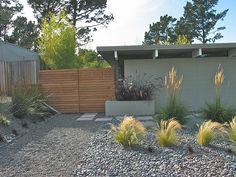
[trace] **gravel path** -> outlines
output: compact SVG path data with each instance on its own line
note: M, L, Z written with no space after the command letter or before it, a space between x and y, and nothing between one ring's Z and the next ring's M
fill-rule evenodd
M15 140L10 144L7 145L0 148L0 176L3 177L28 177L26 176L33 177L31 176L37 177L70 176L72 171L76 168L81 155L86 149L91 137L98 128L100 124L93 122L79 122L75 120L78 118L78 114L76 115L57 115L43 122L36 128L32 130L25 135Z
M111 132L105 129L101 129L92 138L90 146L81 158L80 163L75 171L75 176L131 176L136 176L173 177L199 176L204 177L212 176L221 177L236 177L236 154L229 154L227 151L228 148L234 148L236 147L232 142L219 140L214 142L211 147L202 147L197 144L195 138L196 134L195 130L190 129L186 129L179 133L180 140L177 146L170 148L161 147L158 143L155 142L154 130L150 130L147 136L148 141L143 142L141 146L134 149L124 149L119 145L114 142ZM189 151L189 147L193 148L193 153ZM149 152L148 147L152 147L152 152Z

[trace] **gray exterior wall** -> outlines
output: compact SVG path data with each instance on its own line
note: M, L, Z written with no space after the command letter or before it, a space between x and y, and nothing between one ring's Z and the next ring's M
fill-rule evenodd
M215 97L214 76L219 64L220 64L224 70L225 78L222 88L221 94L222 101L225 105L230 106L236 108L236 57L220 57L216 58L201 58L171 59L156 59L134 60L124 60L124 71L125 77L130 75L134 75L137 69L139 74L147 73L151 75L155 75L164 79L165 74L170 70L172 66L176 67L178 75L183 75L184 76L182 89L180 94L180 98L182 102L188 106L189 110L193 111L197 111L205 105L205 103L209 103L213 102ZM156 101L156 112L166 103L167 99L166 89L162 89L157 95L155 99Z

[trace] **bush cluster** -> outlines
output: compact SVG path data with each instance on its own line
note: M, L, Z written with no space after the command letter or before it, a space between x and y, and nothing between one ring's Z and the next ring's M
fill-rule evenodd
M228 131L227 131L229 135L230 140L235 143L236 143L236 117L234 117L230 123L229 121L228 127Z
M202 115L205 119L210 120L216 121L222 123L229 121L235 114L235 112L234 110L230 108L224 107L220 104L206 104L206 107L201 109Z
M120 101L125 101L144 100L152 100L158 90L162 87L162 82L161 78L157 77L152 76L154 75L149 75L145 73L142 76L137 74L137 70L135 76L130 76L124 79L118 81L118 87L116 91L116 99Z
M143 137L146 131L142 123L130 116L131 117L125 117L118 127L113 126L112 129L114 133L114 137L116 141L117 142L125 147L125 148L130 147L139 143L139 142Z
M166 106L161 108L160 113L155 116L158 123L162 120L167 120L173 117L177 120L182 124L186 123L187 107L183 104L182 104L178 97L181 90L182 85L183 81L183 74L182 76L178 76L175 67L171 67L173 68L166 74L165 79L165 88L167 92L168 97L168 101ZM229 121L230 121L235 114L235 110L222 105L221 100L221 88L224 81L224 74L223 70L220 64L215 74L214 82L215 86L215 102L210 104L208 102L205 107L200 110L204 119L222 123Z
M16 86L13 91L12 98L12 104L10 109L14 116L18 118L20 118L35 111L40 110L40 109L42 106L43 102L45 102L46 98L42 93L38 85L23 85L19 86Z
M112 126L112 130L114 137L115 141L120 144L125 148L140 144L141 140L143 139L146 132L144 125L133 117L124 117L123 121L117 126ZM226 133L229 139L236 144L236 116L228 123L223 124L209 120L202 123L196 135L196 140L199 145L204 146L208 145L216 138L218 134L222 133ZM176 119L173 118L168 120L161 120L156 133L156 139L161 146L167 147L175 145L177 142L177 135L176 131L181 130L182 126Z
M217 122L213 122L211 120L203 122L199 129L199 131L197 135L197 140L198 144L204 146L208 145L215 139L216 135L216 130L218 130L222 128L222 125L221 124Z
M178 98L178 95L181 89L182 84L183 80L183 75L179 77L178 76L175 67L172 67L172 68L167 74L165 77L165 89L167 90L168 98L168 103L165 107L161 108L160 115L156 116L158 122L160 122L160 120L166 120L170 119L174 117L177 120L182 124L185 123L185 117L187 114L187 110L186 106L181 103Z
M174 66L172 69L166 74L165 79L165 87L167 91L168 97L168 104L162 108L159 115L155 116L158 123L159 124L157 133L156 134L156 138L162 146L171 146L176 144L177 137L176 130L181 129L181 124L185 124L185 118L187 114L187 110L186 106L181 103L178 98L181 88L183 80L183 75L179 77ZM232 118L236 112L229 108L222 106L221 101L221 87L224 81L224 74L223 70L219 64L217 72L215 74L215 104L207 104L207 106L201 110L204 118L209 120L202 123L200 127L196 136L198 144L204 146L209 145L216 137L217 133L223 132L227 133L230 140L236 143L236 117ZM125 79L120 82L120 86L117 95L118 100L147 100L151 99L156 88L154 84L147 79L145 83L134 81L136 80ZM118 128L113 127L115 134L115 140L124 146L130 146L134 144L137 144L140 139L139 137L143 137L144 132L144 128L142 124L131 117L127 117L129 118L125 118ZM225 124L220 124L225 122ZM138 128L143 127L140 129Z
M221 88L224 81L224 74L223 70L220 65L219 66L215 74L215 103L211 104L207 104L205 108L202 109L202 114L205 119L216 121L222 123L223 123L230 120L234 115L235 114L235 110L226 107L222 105L221 100Z
M158 127L159 127L158 132L157 130L156 136L157 140L159 140L160 145L165 146L171 146L175 144L176 144L176 130L181 129L181 124L177 121L174 119L171 119L167 120L161 120L161 121Z

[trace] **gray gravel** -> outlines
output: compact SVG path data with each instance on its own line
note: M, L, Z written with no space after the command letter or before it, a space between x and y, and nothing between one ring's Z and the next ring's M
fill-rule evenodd
M235 145L230 142L220 140L213 143L211 147L202 147L196 144L195 136L196 132L191 129L185 128L179 135L181 141L179 141L177 147L167 148L160 147L155 141L154 131L150 130L147 136L148 142L143 142L142 145L133 149L124 149L119 145L114 142L111 132L107 129L104 129L98 132L93 136L89 147L82 157L77 168L74 172L75 176L159 176L163 177L168 176L184 176L182 177L191 176L201 177L208 176L236 176L236 155L229 154L227 151L228 148L232 148L236 149ZM152 147L154 152L149 152L147 147ZM188 149L190 147L193 149L194 153L190 153Z
M22 177L32 176L37 177L70 176L73 169L75 169L82 153L86 150L91 137L97 129L99 125L93 122L88 123L86 122L79 122L75 120L78 118L78 114L76 115L57 115L39 124L36 128L32 130L30 129L28 133L23 136L16 139L13 142L2 147L0 147L0 177L9 177L13 176Z

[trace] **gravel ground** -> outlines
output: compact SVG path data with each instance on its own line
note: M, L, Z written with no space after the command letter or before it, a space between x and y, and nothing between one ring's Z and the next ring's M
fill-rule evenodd
M192 129L186 128L179 134L180 140L177 146L172 148L164 148L155 143L155 139L154 131L151 129L147 135L148 142L143 142L142 145L133 149L124 149L119 145L114 142L111 132L107 129L103 129L99 131L93 136L89 147L83 155L76 170L74 172L75 176L159 176L163 177L176 176L194 176L198 177L211 176L227 177L228 176L232 177L236 176L236 154L229 154L228 149L229 148L236 150L236 146L229 142L220 140L215 142L209 147L201 147L195 143L195 136L196 132ZM149 151L149 147L151 147L152 152ZM194 152L189 151L190 147ZM148 143L153 142L152 145Z
M71 172L76 168L81 155L86 149L91 137L100 125L94 122L87 123L75 121L79 114L75 115L57 115L42 122L35 129L29 130L29 132L23 136L19 137L12 142L0 148L0 177L25 177L29 176L40 177L67 176L71 176Z
M10 122L11 123L7 126L4 125L0 125L0 132L1 136L3 136L5 141L4 142L0 142L0 147L5 145L5 143L6 142L10 142L15 140L14 139L24 135L28 133L31 129L34 129L41 125L41 123L53 115L53 114L45 112L43 113L36 113L30 116L22 118L16 118L11 115L12 114L7 114L7 118Z

